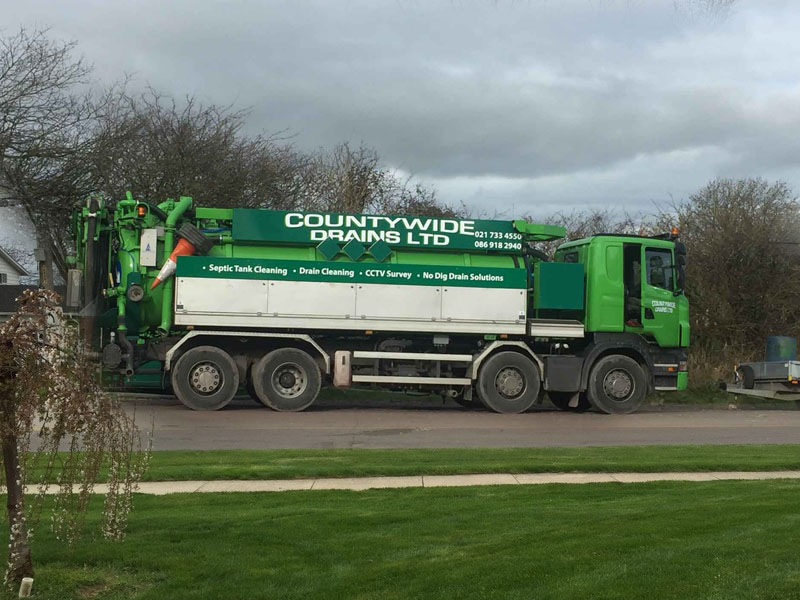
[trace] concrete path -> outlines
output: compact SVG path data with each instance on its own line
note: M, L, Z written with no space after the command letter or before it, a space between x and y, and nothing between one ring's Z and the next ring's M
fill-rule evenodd
M275 492L305 490L349 490L358 491L370 489L456 487L469 486L559 484L620 483L633 483L665 481L702 482L709 481L740 480L800 479L800 471L727 471L721 472L597 473L547 473L513 474L428 475L420 476L304 479L282 480L234 480L200 481L146 482L139 484L138 494L163 495L182 493L253 492ZM95 493L105 493L108 489L103 483L95 486ZM45 493L56 493L57 489L51 488Z

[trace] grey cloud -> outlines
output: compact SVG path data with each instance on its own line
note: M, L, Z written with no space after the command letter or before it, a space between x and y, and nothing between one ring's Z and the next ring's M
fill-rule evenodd
M529 195L547 194L561 205L615 202L648 204L648 195L682 194L716 174L781 173L800 185L797 57L800 16L788 1L737 3L721 18L706 18L708 2L674 1L643 2L574 0L570 2L389 1L329 2L192 1L91 3L33 0L7 8L5 21L52 24L55 33L78 40L85 55L97 65L97 76L107 82L125 72L136 72L137 80L178 95L194 94L209 101L252 107L251 130L293 131L297 145L310 149L346 140L373 145L389 164L436 184L445 200L472 199L479 204L501 196L506 203L522 204ZM484 186L471 191L463 182Z

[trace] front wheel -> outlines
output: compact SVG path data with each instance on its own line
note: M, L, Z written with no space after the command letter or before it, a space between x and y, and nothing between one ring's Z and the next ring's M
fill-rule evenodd
M497 353L486 360L479 373L477 385L478 396L487 409L500 413L520 413L529 409L538 399L541 386L538 368L530 359L519 353L511 351Z
M597 410L609 414L630 414L639 408L643 402L647 392L647 381L644 370L637 362L628 356L620 355L610 355L602 358L592 367L589 376L587 392L588 400Z

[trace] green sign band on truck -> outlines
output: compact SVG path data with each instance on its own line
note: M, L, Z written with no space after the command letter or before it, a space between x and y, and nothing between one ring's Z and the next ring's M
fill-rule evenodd
M445 218L280 211L268 211L253 209L234 209L232 235L238 242L271 242L304 245L315 245L329 239L342 244L352 241L368 244L381 240L393 247L414 249L477 250L520 254L525 239L556 239L563 236L563 228L557 226L524 224L528 227L521 231L517 224L525 222Z
M484 287L526 289L526 274L525 269L476 267L441 267L408 264L398 265L388 265L368 263L321 263L317 261L250 259L192 256L181 256L177 262L177 276L184 277L329 282L346 283L373 283L407 285L443 285L465 287Z

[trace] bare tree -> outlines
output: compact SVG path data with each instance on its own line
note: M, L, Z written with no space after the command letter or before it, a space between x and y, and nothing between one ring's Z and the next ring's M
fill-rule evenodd
M361 146L355 149L344 143L328 151L320 150L313 159L305 176L305 194L303 209L348 212L375 212L375 205L383 202L385 173L380 169L378 156L375 151Z
M597 210L577 211L568 213L560 212L545 218L546 223L564 226L567 232L567 240L579 239L602 233L637 234L643 234L647 228L645 220L640 216L635 216L625 212L620 213L605 209L595 209Z
M95 130L95 150L87 165L97 190L109 197L120 198L130 188L138 198L153 202L180 195L191 195L199 205L209 206L323 210L350 212L412 212L416 214L445 215L453 212L438 203L432 191L399 178L390 170L382 166L377 152L364 146L353 148L346 144L308 154L296 150L282 134L247 135L243 132L249 112L216 105L204 105L189 97L180 103L151 89L143 95L127 96L105 104L116 108L107 111Z
M743 348L763 348L764 338L771 334L800 335L800 319L797 312L797 299L800 295L800 206L790 188L783 182L772 183L759 179L716 179L675 208L682 237L688 248L687 267L687 293L692 305L692 333L697 342L715 352L731 345Z
M729 16L737 0L673 0L673 6L676 12L682 13L694 17L715 20L723 20Z
M527 220L534 222L562 226L566 231L566 236L564 240L556 240L552 242L543 242L536 245L541 250L550 256L558 246L566 241L577 240L601 233L629 234L646 235L652 231L652 225L649 219L641 215L637 216L626 213L619 213L606 209L585 210L587 211L560 212L543 217L526 217Z
M204 105L190 97L181 102L161 95L152 88L142 95L132 96L123 92L107 105L115 107L98 120L95 132L96 148L86 165L97 191L111 198L123 198L126 190L132 190L139 199L154 202L181 195L191 195L200 205L289 208L296 206L308 158L293 149L279 134L248 136L242 132L249 112L216 105Z
M88 128L98 108L88 95L81 93L91 69L82 59L73 56L76 43L51 41L46 30L29 31L23 28L14 35L0 39L0 177L8 194L4 202L23 206L36 228L39 246L46 253L49 272L43 276L52 283L52 259L63 273L65 269L65 245L59 232L74 201L86 192L91 185L76 158L92 142Z
M50 41L47 30L21 31L0 41L0 179L9 194L4 203L23 207L36 228L39 246L47 253L42 279L52 285L52 263L65 277L71 241L68 228L70 210L92 192L119 199L130 189L140 199L155 202L181 195L192 195L197 203L204 206L326 209L353 212L410 212L429 215L452 215L454 211L439 204L431 190L401 179L381 165L376 151L361 146L355 150L346 144L310 155L296 151L283 134L247 135L244 130L249 112L224 106L201 104L191 97L179 102L152 89L141 95L129 95L125 81L101 93L88 93L91 68L75 55L75 43Z
M33 575L33 564L29 542L32 528L41 512L44 493L54 487L57 491L52 511L52 526L58 538L72 542L81 532L83 520L94 485L103 467L107 467L108 492L105 497L102 533L108 538L119 539L123 537L132 494L146 466L149 451L143 450L137 427L112 398L100 390L96 381L96 371L83 357L75 328L64 322L55 293L47 290L26 290L21 298L19 311L0 327L0 438L10 535L6 582L15 585L24 577ZM25 501L27 486L38 490L32 502Z
M329 151L321 150L314 155L305 172L303 183L303 199L299 208L328 211L405 214L416 214L426 216L453 216L456 212L438 202L433 191L408 179L401 179L391 170L383 166L376 151L363 145L353 148L348 143L341 143Z

